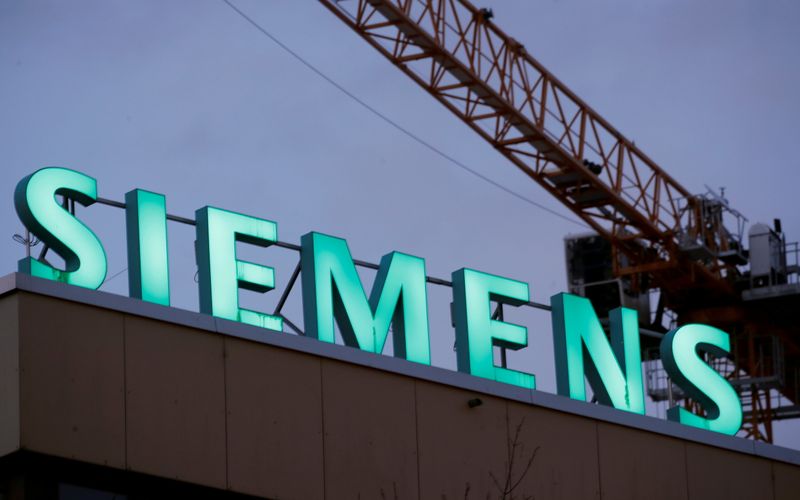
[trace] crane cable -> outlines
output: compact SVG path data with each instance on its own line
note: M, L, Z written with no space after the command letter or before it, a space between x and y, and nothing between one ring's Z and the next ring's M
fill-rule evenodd
M544 211L578 226L591 229L587 224L562 214L523 195L497 182L465 164L441 150L404 127L364 101L323 72L290 48L244 12L237 7L229 0L221 0L240 16L291 56L352 100L406 136L463 170L520 200Z

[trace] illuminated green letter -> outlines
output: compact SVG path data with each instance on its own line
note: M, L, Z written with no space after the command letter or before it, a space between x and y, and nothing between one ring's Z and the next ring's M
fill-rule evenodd
M691 398L701 403L708 418L700 417L680 407L670 408L667 413L668 419L687 425L706 429L725 434L733 435L737 433L742 423L742 412L741 403L736 392L727 380L701 359L698 349L720 357L724 356L730 352L729 334L710 326L699 324L688 324L669 332L662 340L660 349L663 364L669 376Z
M101 243L93 232L58 203L55 196L62 195L85 206L93 204L97 197L96 180L84 174L65 168L49 167L37 171L21 180L15 189L14 202L18 216L27 229L65 260L65 271L55 269L47 263L28 257L19 261L19 271L37 277L93 289L99 288L104 281L107 269L106 256Z
M238 288L264 293L274 288L274 268L236 259L236 241L267 247L277 240L277 226L274 222L211 207L205 207L196 211L197 229L197 251L199 274L200 306L201 312L223 318L282 332L282 319L277 317L239 307Z
M611 334L611 345L608 341L589 299L564 293L551 297L554 346L558 394L582 401L586 400L584 376L588 379L591 386L600 403L624 410L641 414L645 412L637 313L632 309L618 308L610 312Z
M335 343L334 320L338 326L346 345L375 353L383 352L390 325L392 326L394 355L417 363L430 364L425 265L424 259L396 252L383 256L368 302L345 240L314 232L303 235L301 257L304 318L306 335L330 343Z
M137 189L125 194L128 260L129 293L131 297L163 305L169 306L170 298L165 197L159 194Z
M519 306L529 301L529 291L527 283L483 273L469 269L460 269L452 274L453 286L457 358L457 366L459 371L473 375L531 389L535 389L535 377L530 374L496 366L493 360L493 347L497 346L513 350L517 350L527 346L527 328L491 319L491 300L501 304Z

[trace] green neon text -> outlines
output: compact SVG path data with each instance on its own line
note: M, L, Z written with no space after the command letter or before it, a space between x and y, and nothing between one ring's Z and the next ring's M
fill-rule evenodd
M429 366L431 362L427 282L425 259L393 251L382 258L368 297L345 239L312 232L301 238L300 264L305 335L329 343L336 343L337 328L345 345L381 355L391 332L394 356ZM645 414L645 404L637 312L621 307L610 312L610 340L588 299L568 294L557 294L551 298L557 389L559 395L582 401L587 400L586 381L601 404L637 414ZM67 168L47 167L22 179L15 188L14 203L21 222L51 252L19 260L19 272L42 278L97 290L104 282L107 270L106 254L98 237L69 210L77 204L87 207L98 201L97 182L91 177ZM212 207L197 209L195 251L198 268L201 313L281 332L284 320L277 312L273 315L240 307L240 289L266 294L276 286L274 268L237 258L237 245L250 244L264 248L278 242L276 222ZM520 306L529 301L529 284L464 268L452 273L452 317L455 328L457 368L460 372L527 389L536 389L535 375L495 364L496 348L519 350L528 346L528 330L524 326L505 322L493 307ZM730 353L730 335L709 325L689 324L668 332L660 344L661 358L669 376L703 411L697 414L679 406L668 409L667 418L678 423L730 435L737 434L742 422L742 406L735 388L706 361L706 353L720 358ZM129 296L169 307L170 291L166 203L164 195L136 189L125 194ZM56 253L64 262L63 270L54 267L46 258ZM288 291L280 301L282 308Z
M503 305L518 306L529 301L529 291L527 283L513 280L468 269L462 269L452 273L456 337L457 365L459 371L473 375L530 389L535 389L535 379L534 375L494 365L494 346L518 351L528 345L527 330L524 326L516 325L492 319L491 300Z
M128 265L129 293L131 297L158 304L170 306L170 292L166 216L165 196L159 194L137 189L125 194Z
M603 404L643 415L645 411L637 312L630 309L618 308L610 312L611 340L610 344L589 300L583 297L562 293L551 297L553 333L558 394L582 401L586 401L585 378L589 383L598 400Z
M663 364L669 376L688 396L701 404L706 414L705 418L680 407L674 407L667 410L667 419L680 423L725 434L734 435L739 431L743 419L741 403L737 394L729 382L702 359L698 351L706 352L718 357L723 357L730 352L730 339L726 332L710 326L699 324L688 324L671 331L662 339L660 348Z
M197 231L197 255L199 275L200 308L201 312L222 318L257 326L276 331L282 331L282 318L239 307L238 293L239 288L264 293L274 288L274 268L236 259L236 241L243 242L263 247L267 247L277 240L277 226L274 222L212 207L205 207L196 211Z
M92 177L66 168L48 167L37 171L21 180L17 185L14 195L15 208L20 219L27 229L62 258L65 263L65 270L60 270L43 261L28 257L19 261L19 271L37 277L92 289L97 289L103 284L107 270L107 260L102 244L95 234L57 201L57 194L85 206L93 204L97 198L97 183Z
M425 267L424 259L396 252L390 253L382 258L368 301L345 240L313 232L303 236L301 240L301 255L303 306L306 335L325 342L335 343L334 321L338 325L345 345L376 353L382 353L391 325L393 334L394 355L417 363L430 364L430 356Z

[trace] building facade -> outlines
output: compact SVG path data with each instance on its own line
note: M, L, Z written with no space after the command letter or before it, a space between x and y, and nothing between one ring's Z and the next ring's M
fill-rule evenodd
M93 499L130 498L432 499L506 498L791 499L800 498L800 452L712 433L670 422L503 384L441 369L166 307L17 274L0 279L0 490L2 498Z

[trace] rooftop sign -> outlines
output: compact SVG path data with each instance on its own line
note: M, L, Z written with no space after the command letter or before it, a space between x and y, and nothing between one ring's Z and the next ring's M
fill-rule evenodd
M381 260L373 286L367 297L345 240L312 231L301 238L302 299L306 336L334 344L337 325L345 345L381 355L391 326L394 356L425 365L431 364L425 259L397 252L388 253ZM620 410L644 415L645 411L637 312L623 307L610 313L611 335L609 341L589 299L560 292L551 298L557 387L558 395L586 401L585 379L600 403ZM64 270L29 256L19 262L19 271L37 277L97 290L105 280L107 265L104 247L96 234L59 203L57 194L87 207L97 201L97 180L73 170L48 166L20 180L14 195L15 208L25 227L65 260ZM207 206L196 210L196 247L201 312L279 332L283 330L283 318L239 307L238 289L267 293L275 287L274 268L236 258L236 242L266 247L277 242L277 222ZM528 283L464 268L452 272L454 317L458 371L535 391L535 374L495 365L493 355L495 345L516 351L528 346L527 328L492 318L491 302L516 307L529 301ZM663 339L660 347L663 364L671 379L705 410L702 416L678 406L668 409L668 420L733 436L742 424L742 408L737 394L729 382L704 361L701 352L723 356L731 350L729 334L708 325L688 324L671 331ZM134 299L170 306L165 196L137 189L125 195L129 292Z

